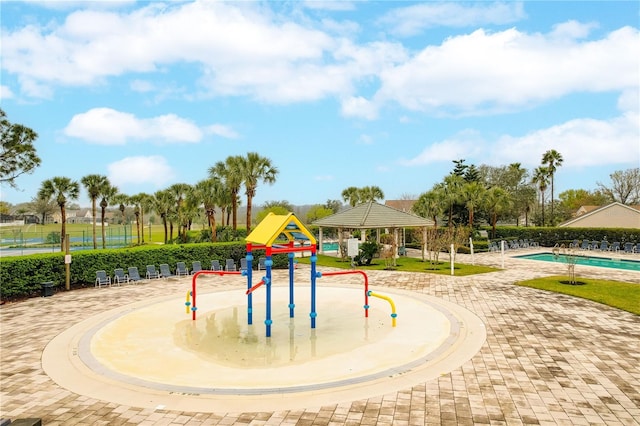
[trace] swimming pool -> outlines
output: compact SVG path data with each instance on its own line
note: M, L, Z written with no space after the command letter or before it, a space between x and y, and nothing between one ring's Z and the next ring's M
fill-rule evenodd
M337 243L323 243L323 251L336 251L338 250L339 244Z
M579 255L575 255L575 263L578 265L592 266L628 270L640 272L640 261L636 260L588 256ZM553 253L539 253L535 254L531 254L518 256L514 257L524 259L544 261L560 263L567 263L565 256L561 254L556 257Z

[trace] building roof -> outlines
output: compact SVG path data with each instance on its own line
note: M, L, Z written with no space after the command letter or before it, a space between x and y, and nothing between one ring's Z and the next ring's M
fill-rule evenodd
M629 228L640 229L640 210L635 206L626 205L618 202L615 202L590 211L558 225L560 227L587 227L610 228Z
M289 241L300 240L309 240L313 245L317 244L315 238L311 232L310 233L292 212L286 215L277 215L271 212L252 230L252 231L246 238L247 242L259 244L270 247L280 235L284 235Z
M312 223L321 227L338 228L361 229L420 227L433 226L433 221L419 216L401 211L392 207L377 203L373 202L364 203L318 220Z

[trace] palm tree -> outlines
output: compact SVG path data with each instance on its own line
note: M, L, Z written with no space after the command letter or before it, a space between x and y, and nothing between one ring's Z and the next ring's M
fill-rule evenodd
M124 225L126 221L126 217L125 213L127 205L131 204L130 203L129 198L131 198L127 195L122 193L117 193L113 198L111 203L118 204L118 209L121 213L122 219L121 218L123 226Z
M492 227L492 238L495 238L496 232L496 225L498 216L509 209L511 205L511 200L508 192L500 187L496 186L487 190L485 201L485 207L489 213Z
M129 200L134 206L134 214L136 218L136 224L138 241L138 245L144 244L144 212L149 210L153 202L151 198L148 194L144 193L140 193L130 197Z
M100 202L101 212L101 226L102 244L102 248L105 249L106 247L105 222L106 213L106 209L110 203L114 200L118 193L118 188L110 184L107 180L101 190L101 196L102 198Z
M61 251L65 251L66 227L66 204L68 200L78 200L80 189L79 183L66 177L53 177L55 178L43 181L38 192L38 199L47 200L54 198L61 211Z
M450 174L444 178L444 182L436 185L435 189L441 190L443 195L443 199L448 209L448 227L453 229L453 212L455 205L460 199L461 190L464 180L461 176L454 174Z
M377 186L366 186L358 189L359 198L358 196L360 202L365 202L376 201L384 198L384 194L381 188Z
M551 149L543 154L542 160L542 164L546 165L548 173L550 178L551 188L551 221L555 220L554 211L554 177L557 167L561 166L563 161L563 157L560 153L553 149Z
M483 201L485 194L486 190L483 185L476 181L472 181L463 185L461 189L461 194L465 202L465 206L468 210L469 214L469 226L473 227L474 216L474 212L476 208L480 206Z
M178 233L180 235L182 231L180 227L184 225L181 208L184 201L191 188L189 184L183 183L172 184L167 190L173 199L173 205L170 209L167 218L169 219L170 239L173 240L173 223L176 219L179 228Z
M422 194L414 204L412 207L412 211L418 215L424 217L430 217L434 222L434 229L437 229L438 225L438 217L445 213L443 208L444 202L443 197L444 195L442 191L435 189Z
M246 224L247 234L250 233L252 220L252 201L255 195L259 181L270 184L275 182L279 170L273 166L271 160L265 157L261 157L257 152L250 152L244 157L240 163L240 171L245 188L245 192L247 201L246 216Z
M209 169L209 173L210 177L217 177L221 179L229 193L230 203L232 211L232 225L234 232L237 228L237 219L238 195L243 179L241 171L241 166L244 160L242 156L228 156L224 162L219 161L214 166Z
M140 218L140 209L141 211L140 205L141 201L140 194L132 196L129 197L129 201L134 207L134 214L136 219L137 239L137 245L141 245L141 241Z
M164 243L167 244L168 240L168 231L167 226L168 218L171 209L174 203L173 195L167 190L161 190L163 191L158 191L154 194L153 207L156 212L161 218L163 223L164 229Z
M97 250L96 224L97 210L96 205L96 201L100 194L103 187L108 181L106 176L95 174L90 174L81 178L81 182L86 189L91 202L92 210L92 226L93 248Z
M542 212L542 226L546 225L545 224L544 200L546 191L549 183L549 173L547 167L541 166L534 170L534 173L532 179L532 183L536 184L540 192L540 197Z
M359 203L360 199L359 201L360 192L358 188L356 187L351 186L343 190L341 194L343 200L348 203L351 207L354 207Z
M210 178L198 182L194 187L197 198L202 202L211 232L211 242L216 242L217 238L216 231L215 209L223 189L221 181L217 178Z

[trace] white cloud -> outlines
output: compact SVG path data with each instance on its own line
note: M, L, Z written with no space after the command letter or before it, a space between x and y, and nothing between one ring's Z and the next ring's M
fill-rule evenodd
M452 27L482 26L489 24L508 24L521 20L526 17L522 2L510 2L506 3L498 2L491 3L487 2L477 2L471 5L453 2L426 2L395 9L380 19L379 23L389 27L391 33L401 36L410 36L418 34L428 28L445 26Z
M203 133L195 124L188 120L171 114L145 119L138 118L132 114L118 111L108 108L95 108L83 113L75 115L64 130L65 135L82 139L89 142L108 145L123 145L132 140L141 140L160 141L168 143L192 142L198 142L202 139Z
M405 166L419 166L443 162L449 163L453 159L476 157L482 153L485 143L477 132L470 130L464 130L457 134L453 138L434 143L426 147L416 156L410 159L402 159L397 162Z
M285 16L278 16L253 2L204 2L165 4L150 2L144 7L127 12L82 10L70 13L62 24L42 27L32 25L3 33L3 69L18 76L23 91L34 97L52 97L43 89L58 86L94 86L104 84L111 78L131 73L152 75L186 63L195 65L201 74L195 81L198 90L209 96L248 96L264 102L277 103L312 101L332 96L343 97L353 93L353 81L374 77L380 69L406 56L405 49L397 43L378 42L361 46L355 45L342 36L334 37L311 26L303 26ZM139 81L132 83L133 90L146 91L152 87ZM343 33L358 30L351 23L340 22ZM334 33L339 25L325 22Z
M506 136L501 137L492 151L492 155L484 161L488 164L498 165L519 162L530 167L538 166L543 153L553 148L561 153L564 159L563 168L598 166L610 164L628 164L633 167L637 167L640 162L640 141L637 136L640 132L640 115L636 112L628 112L621 116L610 120L599 120L586 118L571 120L558 125L536 131L520 137Z
M67 10L79 8L90 9L113 9L133 4L137 0L109 0L97 1L75 0L21 0L28 3L36 5L44 8L56 10Z
M442 45L427 47L409 61L381 73L382 87L375 96L376 101L394 101L409 109L438 114L468 115L495 113L520 109L576 92L597 92L620 91L638 87L639 56L627 53L638 50L639 30L625 26L600 40L581 42L565 39L561 44L551 36L525 34L514 29L493 33L477 30L471 34L449 38Z
M640 108L640 88L634 88L623 91L619 98L617 103L618 109L622 111L639 112Z
M130 86L131 90L142 93L151 92L156 90L156 88L154 84L148 81L138 79L131 81Z
M303 2L306 8L318 10L343 11L350 11L355 9L355 5L352 1L340 0L339 1L333 0L329 0L325 1L321 0L307 0Z
M376 104L362 97L349 97L341 101L341 111L343 116L348 117L354 117L363 118L369 120L375 120L378 116L378 108Z
M0 85L0 100L13 99L14 95L12 91L8 86L4 85Z
M219 124L216 124L209 126L205 129L208 133L212 134L229 139L235 139L239 138L239 134L234 130L231 127Z
M108 177L111 183L119 187L122 192L122 187L134 185L152 184L157 188L161 188L173 179L175 175L174 171L170 166L165 158L161 156L156 155L145 157L141 156L124 158L120 160L107 165Z
M413 158L397 161L404 166L419 166L444 162L449 164L451 159L465 158L469 164L484 164L500 166L517 162L526 167L533 168L539 166L543 153L553 148L561 153L564 159L563 168L580 168L592 166L615 165L627 164L635 168L640 162L640 142L637 137L640 132L640 115L636 112L628 112L612 120L579 119L571 120L561 124L532 132L523 136L503 135L495 141L488 141L475 131L469 130L461 132L453 137L430 145Z

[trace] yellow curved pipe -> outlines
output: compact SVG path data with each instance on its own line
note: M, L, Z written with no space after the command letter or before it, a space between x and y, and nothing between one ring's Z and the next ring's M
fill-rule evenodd
M390 297L378 294L371 291L368 292L369 296L376 297L387 301L390 303L392 312L391 316L392 318L392 326L395 327L396 325L396 319L397 315L395 305L393 301Z

